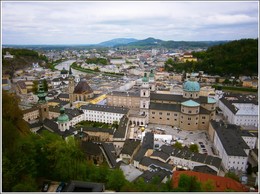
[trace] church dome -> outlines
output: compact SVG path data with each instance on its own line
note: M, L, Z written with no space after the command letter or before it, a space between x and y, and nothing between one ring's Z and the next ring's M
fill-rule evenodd
M62 71L61 69L61 74L67 74L69 72L63 67Z
M65 110L64 107L61 107L60 111L60 115L57 120L59 124L60 123L64 123L69 121L69 119L68 115L65 114Z
M196 81L186 81L183 86L183 90L187 92L199 92L200 90L200 84Z
M144 77L142 79L143 82L148 82L148 80L147 73L144 73Z

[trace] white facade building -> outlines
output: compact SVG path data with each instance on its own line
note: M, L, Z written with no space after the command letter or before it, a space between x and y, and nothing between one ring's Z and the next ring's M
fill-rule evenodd
M226 171L233 169L234 170L241 171L245 172L246 170L249 152L250 150L254 148L257 140L257 137L247 131L242 131L239 126L231 124L225 124L222 122L211 121L210 123L209 132L210 138L217 153L222 159L222 163Z
M228 121L229 123L244 126L251 126L258 127L258 104L256 101L252 100L249 98L244 97L243 100L238 97L227 97L223 96L219 101L219 107L223 112L223 114Z
M98 105L92 104L88 104L90 105L85 105L81 106L81 110L83 110L84 114L84 120L97 122L108 123L112 124L115 121L120 122L120 120L123 116L128 114L128 108L124 108L111 106Z

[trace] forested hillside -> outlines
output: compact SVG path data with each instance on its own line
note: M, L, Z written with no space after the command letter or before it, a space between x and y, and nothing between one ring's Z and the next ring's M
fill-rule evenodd
M203 71L206 73L213 75L227 76L252 75L258 75L258 39L242 39L215 46L209 47L206 51L196 52L192 52L193 56L198 58L198 62L191 62L181 63L170 58L165 64L165 69L169 71L175 71L180 72L184 71L188 72L197 71Z
M208 48L206 52L193 53L194 56L201 60L198 64L197 68L210 74L228 75L232 75L236 76L241 75L258 75L258 39L242 39L240 40L234 41L224 44L215 46Z
M2 53L2 69L4 74L10 74L12 77L16 70L25 68L32 65L32 63L36 63L37 62L40 64L48 63L46 62L48 61L46 56L40 55L36 51L27 49L21 49L7 48L3 48ZM6 51L7 52L14 56L14 58L4 58L4 55L6 55Z

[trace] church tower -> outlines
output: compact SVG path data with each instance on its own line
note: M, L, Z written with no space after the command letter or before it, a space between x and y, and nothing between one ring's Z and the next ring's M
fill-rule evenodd
M71 66L69 70L69 75L68 79L69 79L68 89L69 95L70 103L71 107L74 100L73 95L73 94L75 86L74 77L72 74Z
M150 91L154 92L155 90L155 81L153 69L152 68L149 75L149 79Z
M149 81L147 75L147 73L144 73L144 77L142 79L142 84L140 90L140 111L142 115L146 115L146 123L148 123L149 115L150 98L150 94Z
M40 121L42 122L45 120L43 119L49 118L49 112L48 103L46 99L47 94L44 90L42 82L40 81L38 85L38 88L37 95L39 99L38 98L38 102L40 117Z
M65 114L65 110L64 107L61 107L60 111L60 115L57 119L58 125L59 130L63 132L67 130L69 130L70 125L69 120L69 118L67 114Z

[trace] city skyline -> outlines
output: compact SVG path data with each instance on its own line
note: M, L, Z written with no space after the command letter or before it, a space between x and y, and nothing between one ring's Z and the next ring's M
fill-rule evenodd
M258 38L258 7L259 3L257 1L243 2L239 1L235 2L152 2L53 2L6 2L2 2L2 44L97 44L101 42L117 38L134 38L139 40L152 37L164 40L186 41L235 40L245 38Z

